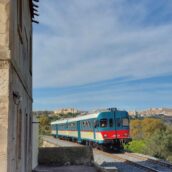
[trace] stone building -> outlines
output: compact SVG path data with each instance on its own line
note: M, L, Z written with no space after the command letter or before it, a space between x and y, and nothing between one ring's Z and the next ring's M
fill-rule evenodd
M56 114L62 114L75 113L79 113L79 110L78 110L74 108L64 108L56 110L53 112Z
M0 0L0 172L31 172L32 170L32 125L32 25L34 14L34 8L36 7L31 0Z

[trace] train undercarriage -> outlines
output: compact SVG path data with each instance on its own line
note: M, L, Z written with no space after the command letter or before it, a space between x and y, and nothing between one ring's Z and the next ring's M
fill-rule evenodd
M103 141L102 143L92 141L88 140L84 140L78 141L78 139L77 138L65 137L57 137L60 139L74 142L85 145L90 146L93 148L94 148L104 151L123 151L124 147L124 144L126 144L132 140L130 138L120 139L116 139L110 140L112 139L108 140L108 139Z

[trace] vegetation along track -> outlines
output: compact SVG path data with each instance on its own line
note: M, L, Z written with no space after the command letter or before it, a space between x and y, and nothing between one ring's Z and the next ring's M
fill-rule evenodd
M138 156L131 153L126 153L114 154L101 151L97 150L94 151L99 154L103 154L103 155L114 159L115 160L119 160L130 165L134 166L147 172L170 172L172 171L171 168L171 164L168 165L168 166L161 163L158 163L158 161L151 161L147 158L140 156L142 155Z

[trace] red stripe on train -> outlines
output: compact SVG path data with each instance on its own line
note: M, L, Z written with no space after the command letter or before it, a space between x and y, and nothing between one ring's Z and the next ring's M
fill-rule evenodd
M96 131L96 133L101 133L103 138L106 139L116 139L114 138L122 139L131 137L129 135L129 130L115 130L117 131L113 130L111 131ZM73 132L77 132L77 130L60 130L58 131L62 131L71 132L71 131ZM94 132L91 130L82 130L79 132Z
M129 130L115 130L117 131L114 130L112 131L101 131L101 133L104 139L112 139L119 138L117 139L129 138Z

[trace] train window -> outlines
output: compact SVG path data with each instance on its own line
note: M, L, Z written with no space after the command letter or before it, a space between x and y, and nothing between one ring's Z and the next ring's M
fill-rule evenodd
M89 120L88 123L88 127L91 127L91 124Z
M129 126L129 122L128 118L124 118L122 121L123 126Z
M89 121L87 121L87 127L89 127Z
M76 126L76 124L74 123L72 123L72 127L75 128Z
M86 127L86 121L84 121L83 124L84 127Z
M92 127L92 121L89 121L90 127L91 129Z
M118 118L117 117L116 122L117 127L120 127L121 125L121 120L122 119Z
M100 127L99 126L99 121L98 120L94 120L94 128Z
M100 122L100 127L104 128L107 127L107 119L101 119Z
M113 118L109 119L109 126L112 127L113 127L113 119L111 119Z

